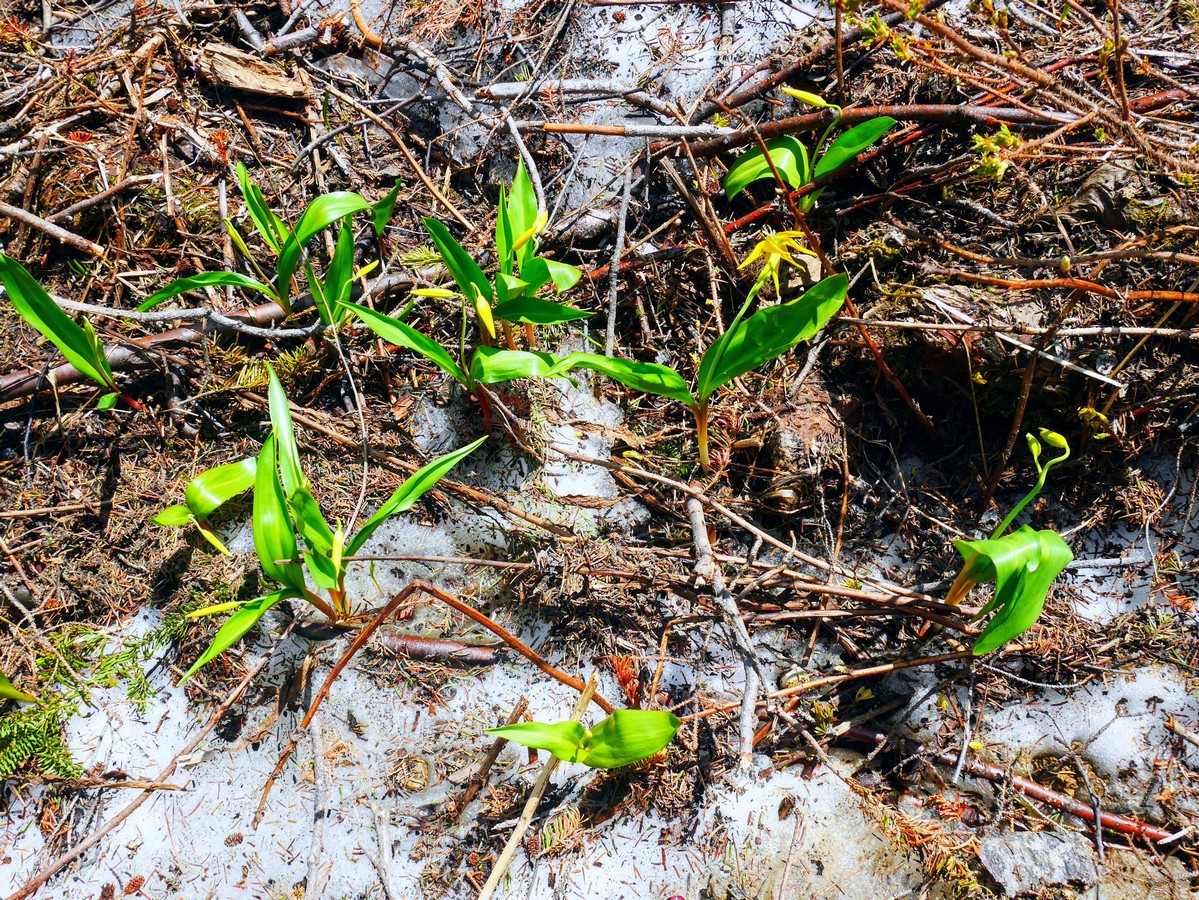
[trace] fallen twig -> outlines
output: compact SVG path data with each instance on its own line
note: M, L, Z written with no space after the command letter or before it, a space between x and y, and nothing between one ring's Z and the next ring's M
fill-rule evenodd
M738 767L743 775L749 774L752 763L756 722L756 704L759 693L770 681L753 646L744 622L733 598L726 587L720 568L716 563L708 534L702 504L695 496L686 499L686 508L691 527L695 558L694 573L700 586L705 579L711 583L714 600L727 629L734 648L742 658L745 681L740 716L741 744Z
M1006 784L1019 793L1089 822L1096 822L1096 810L1088 804L1045 787L1029 779L1010 774L1010 769L985 763L968 757L962 765L962 772L1000 784ZM1099 823L1104 827L1127 837L1138 837L1157 842L1169 841L1174 836L1171 832L1126 816L1101 811L1098 816ZM889 739L886 734L858 726L851 726L841 738L880 746ZM932 751L933 757L941 764L952 768L958 764L957 754L950 751Z
M105 252L104 248L48 220L13 205L0 201L0 216L6 216L39 231L57 241L94 257L102 257Z
M393 633L384 633L379 636L378 641L381 647L389 652L411 658L436 660L444 662L466 663L472 665L486 666L495 662L497 646L470 644L458 641L423 637Z

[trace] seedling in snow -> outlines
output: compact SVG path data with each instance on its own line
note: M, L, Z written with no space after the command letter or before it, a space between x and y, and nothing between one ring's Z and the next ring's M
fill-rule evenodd
M486 439L482 438L428 464L410 476L352 537L345 534L340 522L332 529L322 514L301 468L288 401L278 378L270 367L269 403L273 431L265 441L256 464L252 521L255 547L263 574L283 587L243 605L236 602L216 605L188 614L192 616L210 615L236 609L218 631L212 643L185 674L184 681L246 634L271 607L284 599L303 599L320 611L331 625L353 627L353 615L346 596L347 557L352 557L385 520L408 509ZM307 586L305 572L317 589L325 592L328 599Z
M208 524L207 518L227 501L251 488L255 482L257 458L252 457L216 467L203 473L190 481L185 488L185 504L168 507L151 520L156 524L170 527L191 524L196 526L204 538L217 550L227 556L231 555L226 547Z
M783 87L784 92L810 106L835 110L835 115L810 154L802 142L790 135L783 135L764 142L769 155L769 161L761 146L752 148L737 159L725 177L723 186L727 196L732 199L750 184L762 179L773 179L775 170L791 190L796 190L836 170L876 143L896 124L896 120L885 116L872 119L849 129L841 135L822 153L821 149L842 117L842 109L811 93ZM805 212L812 209L824 189L820 188L800 198L800 208Z
M1009 534L1003 534L1018 515L1043 489L1049 470L1069 457L1070 449L1064 437L1046 429L1040 429L1042 440L1063 452L1042 465L1040 458L1042 443L1029 433L1026 437L1038 472L1038 480L1032 489L996 528L989 539L978 541L955 541L954 545L963 558L963 566L945 600L955 606L979 583L996 582L995 596L975 617L981 618L997 608L998 612L977 639L972 650L975 655L991 652L1031 628L1041 614L1049 589L1059 574L1073 559L1072 552L1059 535L1051 530L1037 531L1026 525Z
M564 357L551 373L555 375L574 368L584 368L600 372L629 387L682 402L692 413L696 422L701 463L706 470L711 468L708 434L710 398L718 389L740 376L788 352L802 341L811 339L843 305L848 291L848 279L842 273L824 279L794 301L760 309L748 318L744 318L750 304L770 275L777 274L777 260L773 268L768 262L731 325L708 349L701 360L694 394L679 373L664 365L602 356L590 353L574 353Z
M619 768L651 756L668 746L682 723L674 714L667 711L617 710L590 730L577 721L566 721L552 724L533 722L515 724L487 730L487 734L503 738L525 746L546 750L564 762L577 762L596 768Z
M534 326L566 323L586 318L593 314L534 296L544 287L551 285L556 293L569 290L581 279L581 271L574 266L536 256L536 237L545 226L545 218L538 213L534 189L523 162L519 162L510 195L501 190L495 235L495 246L499 267L494 281L490 281L470 254L456 241L441 221L425 217L424 224L443 262L474 311L479 325L482 340L485 345L496 339L495 321L500 321L509 349L517 349L509 323L524 323L530 348L535 347Z
M104 347L90 322L84 319L82 327L68 316L22 265L0 252L0 278L10 299L21 318L57 347L67 362L106 391L97 402L98 409L111 409L119 399L124 399L133 409L141 409L141 404L124 394L116 384Z
M261 281L235 272L207 272L176 280L144 301L137 309L144 311L187 291L216 286L231 286L257 292L275 301L289 314L292 281L302 260L309 288L322 322L327 325L342 324L346 314L341 305L349 298L354 280L373 269L377 263L372 263L355 272L353 232L348 222L354 213L369 212L376 234L380 235L391 216L399 191L399 183L381 200L372 205L356 192L336 191L317 197L304 211L293 230L269 208L261 191L250 179L244 165L239 163L236 171L251 219L265 243L278 256L274 279L268 277L235 228L226 221L227 230L239 249L259 274ZM321 279L303 253L309 242L324 229L340 222L334 253Z

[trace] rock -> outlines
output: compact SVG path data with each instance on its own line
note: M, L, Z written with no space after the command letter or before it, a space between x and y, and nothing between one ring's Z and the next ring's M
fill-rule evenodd
M1013 896L1051 886L1079 883L1085 886L1093 884L1098 876L1091 844L1079 835L1048 832L991 832L980 839L979 858L1006 895Z

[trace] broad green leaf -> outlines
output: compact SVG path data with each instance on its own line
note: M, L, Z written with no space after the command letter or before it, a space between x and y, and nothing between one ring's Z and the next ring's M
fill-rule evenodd
M102 411L114 408L121 395L116 392L110 392L101 396L97 402L96 409Z
M672 740L681 724L681 720L669 711L629 710L617 710L595 726L584 739L582 752L578 756L577 761L596 768L615 768L631 764L659 752Z
M390 192L372 206L372 222L377 236L381 236L392 216L401 186L401 182L398 178Z
M177 279L146 299L137 307L138 311L148 311L163 302L186 292L216 286L228 286L239 287L258 292L272 299L278 299L275 290L270 286L242 274L233 272L213 271Z
M201 474L189 482L185 489L185 497L186 509L199 518L206 518L224 503L252 487L254 483L256 470L256 458L250 457L236 462L217 466Z
M773 162L784 182L794 190L811 180L809 176L810 166L807 150L802 143L792 136L784 135L765 142ZM773 180L774 176L770 165L760 147L753 147L736 160L724 179L723 186L729 199L733 199L751 183L764 178Z
M269 208L261 191L250 179L246 167L239 162L236 168L236 173L251 219L265 242L278 254L290 231L284 222Z
M298 598L303 595L293 590L280 590L256 599L244 605L230 616L217 632L211 644L182 677L179 683L181 685L191 678L195 672L229 648L251 630L268 610L283 599Z
M469 389L471 385L469 377L440 344L403 322L364 306L350 302L343 305L362 320L373 332L386 341L406 348L431 361Z
M511 350L483 346L476 349L471 362L471 377L476 382L484 384L494 384L503 383L527 377L557 377L558 373L553 372L560 360L551 354L542 352Z
M303 250L314 236L326 227L353 213L364 211L371 212L372 208L362 196L353 192L339 191L323 195L313 200L301 217L293 233L289 235L280 252L277 268L278 276L278 292L285 301L290 293L290 284L299 263Z
M186 506L182 505L173 505L163 510L151 520L155 524L167 527L176 527L184 525L191 521L192 515Z
M258 459L254 496L252 521L254 545L262 570L269 578L297 591L303 591L305 585L302 565L295 562L277 562L281 560L293 561L297 554L297 544L279 475L275 434L271 433L264 443Z
M553 325L592 317L594 313L580 310L561 304L533 297L525 297L505 301L497 305L493 310L495 317L502 320L538 325Z
M315 499L307 485L302 484L288 497L288 504L296 529L308 550L324 555L330 555L333 547L333 531L328 524Z
M36 702L36 698L32 695L16 688L4 673L0 672L0 698L29 703Z
M697 383L697 396L702 403L722 385L784 354L800 342L812 338L841 307L846 299L849 281L844 274L837 274L821 281L793 302L762 308L747 319L735 322L709 349L701 362Z
M494 298L491 285L482 270L467 251L454 239L445 225L437 219L426 216L423 220L426 229L447 268L458 285L463 295L467 297L473 296L469 285L475 285L483 297L490 303Z
M64 357L75 369L101 386L116 391L116 385L106 356L95 337L69 317L53 300L24 267L0 252L0 278L17 312L23 319L57 347Z
M306 482L302 472L290 409L284 388L273 368L268 362L269 387L268 394L269 411L277 446L279 465L282 475L282 484L285 496L289 497Z
M882 116L868 121L849 129L837 138L828 148L817 162L811 181L837 169L877 142L892 128L898 123L892 117Z
M538 211L536 193L523 161L519 160L514 178L507 207L512 240L517 241L531 232L535 234L538 226ZM534 240L529 236L516 248L522 273L536 249Z
M521 269L521 277L536 288L552 281L557 292L561 293L574 287L582 277L582 271L575 266L553 260L549 260L539 257L535 257L527 262Z
M963 558L963 573L958 580L972 584L995 581L995 596L980 613L980 617L997 608L998 612L977 639L973 649L975 656L990 652L1031 628L1041 613L1050 587L1061 572L1073 559L1072 552L1058 534L1051 530L1036 531L1028 525L1002 537L979 541L954 541L955 546Z
M557 375L576 368L583 368L602 373L632 389L676 400L688 406L694 406L696 401L683 378L673 369L660 364L613 358L591 353L573 353L562 358L551 375Z
M548 751L560 760L567 762L574 762L580 751L587 731L581 723L572 721L555 723L524 722L485 730L487 734L503 738L525 746Z
M345 551L346 556L355 555L379 526L390 517L408 510L462 460L476 449L486 440L486 436L436 459L414 472L370 518L347 544Z
M348 222L343 220L339 233L334 254L325 272L324 287L325 300L334 319L338 318L340 307L350 296L354 278L354 244L353 231Z
M326 300L324 286L316 276L311 265L306 263L305 271L313 302L322 323L331 325L334 320L334 312Z

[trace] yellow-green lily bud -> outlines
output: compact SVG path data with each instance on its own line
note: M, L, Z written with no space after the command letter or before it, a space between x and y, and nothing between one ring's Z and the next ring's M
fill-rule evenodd
M831 108L835 104L830 104L817 94L785 86L781 88L782 92L806 105L819 109L824 108Z

